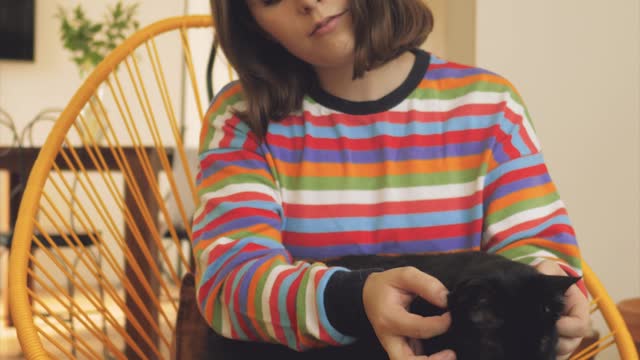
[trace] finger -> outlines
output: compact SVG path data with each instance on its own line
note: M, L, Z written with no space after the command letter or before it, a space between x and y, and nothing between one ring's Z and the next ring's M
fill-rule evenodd
M430 360L454 360L457 358L456 357L455 353L451 350L445 350L438 353L432 355L427 358Z
M412 292L434 305L443 308L447 307L447 300L448 290L439 280L413 267L404 267L397 280L397 284L401 289Z
M587 299L576 285L571 285L565 294L565 313L569 316L579 318L585 320L589 318L589 304Z
M580 337L584 337L588 335L590 331L588 324L588 322L586 323L581 319L574 318L566 316L560 318L557 322L556 326L559 336L564 337L571 338Z
M558 335L566 337L583 337L588 335L590 331L590 321L588 301L575 285L570 287L565 296L565 311L566 315L560 318L557 323Z
M416 356L409 344L404 338L399 336L388 335L386 336L378 336L381 344L387 353L390 360L404 360L408 358Z
M444 333L449 329L451 322L451 317L449 312L439 316L424 317L419 315L408 312L404 309L401 310L391 314L388 320L389 323L387 328L391 333L417 339L427 339Z
M555 262L550 260L546 260L537 265L536 264L536 268L540 273L548 275L560 275L565 276L567 275L565 271Z
M557 357L562 358L568 358L577 348L582 340L582 338L566 338L562 337L558 339L558 343L556 347Z

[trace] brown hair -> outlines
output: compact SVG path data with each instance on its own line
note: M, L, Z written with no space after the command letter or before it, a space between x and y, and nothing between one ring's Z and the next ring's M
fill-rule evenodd
M289 53L285 48L270 39L258 26L250 13L245 0L210 0L218 37L222 49L227 58L238 74L247 102L246 111L236 111L237 115L261 138L265 135L268 121L277 121L301 108L304 96L315 83L316 77L312 67ZM395 58L410 49L418 47L426 40L433 27L433 15L423 0L350 0L350 9L353 20L355 40L355 61L353 75L354 79L363 76L366 71L373 69Z

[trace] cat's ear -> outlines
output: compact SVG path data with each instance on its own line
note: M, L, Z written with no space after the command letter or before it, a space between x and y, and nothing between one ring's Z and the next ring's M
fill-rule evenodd
M543 275L545 284L548 289L552 290L552 292L559 294L564 294L570 286L574 284L582 278L579 277L567 276L547 275Z

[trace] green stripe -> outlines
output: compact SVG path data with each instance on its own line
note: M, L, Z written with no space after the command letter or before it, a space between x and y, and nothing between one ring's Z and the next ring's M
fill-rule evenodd
M517 103L522 104L520 97L515 93L511 87L503 84L482 81L474 83L468 85L446 90L439 89L425 88L416 89L410 96L409 98L426 100L431 99L436 99L449 100L461 97L475 91L485 92L506 93L510 93L512 97Z
M500 251L500 255L504 256L509 259L517 259L516 261L526 264L530 264L538 258L530 254L532 254L538 251L543 250L552 254L558 258L566 262L572 267L576 269L581 269L581 260L578 258L570 256L552 249L530 245L525 245L512 248L504 251Z
M265 273L260 278L257 285L254 302L255 306L255 318L254 325L260 326L260 328L266 336L271 336L268 330L264 320L262 306L262 299L267 278L272 268L273 267L269 267Z
M489 226L515 214L528 210L535 208L542 207L550 204L558 200L559 198L558 194L555 191L545 196L538 197L518 202L499 211L492 213L488 214L484 222L489 225Z
M333 177L329 176L323 177L297 177L281 176L282 187L291 190L379 190L387 188L397 188L425 186L447 185L465 183L478 179L480 169L474 167L474 169L426 174L391 175L375 177Z
M214 301L213 320L211 325L213 329L216 329L219 334L222 330L223 326L222 305L221 306L222 290L218 295Z

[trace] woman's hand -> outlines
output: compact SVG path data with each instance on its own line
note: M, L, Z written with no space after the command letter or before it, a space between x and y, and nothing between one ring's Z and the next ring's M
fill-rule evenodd
M389 356L390 360L423 359L436 360L455 360L455 354L449 350L443 351L428 357L423 356L416 340L429 338L442 334L448 330L451 322L450 314L446 312L443 316L425 317L410 313L408 309L413 299L418 296L439 307L446 307L448 291L441 282L413 267L403 267L370 274L365 282L363 290L363 301L366 314L381 344Z
M575 284L566 291L564 299L565 303L563 314L557 322L557 328L559 339L557 346L557 360L563 360L568 359L571 354L575 351L585 336L589 335L590 329L589 303L587 299ZM561 275L568 276L556 262L550 260L546 260L536 266L537 270L542 273L548 275Z

